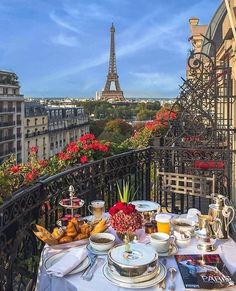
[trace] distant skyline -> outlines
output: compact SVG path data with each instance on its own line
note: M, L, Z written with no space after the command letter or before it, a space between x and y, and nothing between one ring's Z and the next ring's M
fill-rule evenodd
M22 95L36 97L55 97L94 97L96 91L101 91L105 84L108 68L110 37L110 28L112 21L116 29L116 46L117 64L121 87L126 97L161 98L175 97L178 93L178 86L181 82L180 76L185 77L186 60L190 46L188 39L190 34L188 20L193 16L200 18L200 24L208 24L221 1L217 0L208 1L204 0L171 0L167 1L161 0L118 0L34 0L0 0L0 69L14 71L19 77Z

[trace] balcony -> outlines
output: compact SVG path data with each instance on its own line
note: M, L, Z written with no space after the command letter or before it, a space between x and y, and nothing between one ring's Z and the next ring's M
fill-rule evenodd
M27 133L25 134L25 138L28 138L37 136L44 135L48 133L48 130L44 130L46 131L41 131L37 132Z
M0 127L8 127L15 126L15 121L10 121L12 122L0 122Z
M24 278L24 282L35 282L37 272L40 253L42 249L41 245L32 234L30 224L39 221L50 231L55 226L56 222L64 213L57 202L68 195L68 189L70 185L73 185L78 196L85 201L85 205L88 205L92 200L101 199L105 201L107 211L118 199L117 182L122 183L125 181L129 181L137 191L135 200L149 200L159 202L164 211L179 213L185 213L188 208L196 207L205 213L210 202L210 198L175 194L167 191L161 186L164 181L159 179L158 172L168 168L168 164L171 160L169 155L173 150L153 148L146 148L141 150L134 150L83 165L79 165L60 173L50 177L44 177L37 183L29 188L23 189L16 193L13 198L0 207L0 234L2 238L1 243L1 250L4 250L0 256L2 262L11 262L8 268L3 268L2 273L0 277L1 285L7 286L6 290L24 290L22 289L15 289L11 286L18 287L22 282L17 281L18 276ZM89 215L87 207L82 207L80 212L82 216ZM180 152L176 149L175 154ZM9 279L13 277L13 282Z
M12 154L16 153L15 152L15 148L12 148L7 150L1 151L0 150L0 155L1 157L6 156Z
M0 142L8 141L13 140L15 139L15 135L10 135L8 136L4 136L0 137Z
M0 108L0 114L14 113L15 112L15 108Z

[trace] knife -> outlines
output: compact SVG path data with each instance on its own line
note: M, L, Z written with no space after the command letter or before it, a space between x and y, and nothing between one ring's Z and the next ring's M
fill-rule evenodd
M95 264L97 257L98 256L89 252L88 255L88 256L90 260L90 264L89 266L86 270L82 275L82 279L86 280L91 279L89 275L94 264Z

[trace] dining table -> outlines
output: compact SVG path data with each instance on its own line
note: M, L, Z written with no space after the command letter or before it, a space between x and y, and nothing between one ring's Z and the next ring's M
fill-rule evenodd
M94 273L91 281L82 280L82 274L78 273L71 275L66 275L63 277L59 277L48 275L44 264L46 259L62 251L59 245L55 248L45 245L45 246L41 254L36 287L35 291L102 291L106 291L110 290L115 291L124 291L128 289L116 285L108 281L103 274L103 267L107 260L107 256L100 256ZM207 252L199 250L197 246L198 242L196 238L193 237L190 244L183 248L178 248L176 254L180 255L209 254L219 254L231 274L236 277L236 242L231 238L224 240L217 240L216 245L216 251ZM194 290L207 290L205 289L185 289L183 281L174 256L174 255L165 257L159 256L159 260L166 265L166 268L174 267L177 271L175 278L175 291ZM166 288L162 290L162 286L158 284L152 287L142 289L148 291L168 290L171 283L169 272L167 272L166 283ZM149 235L145 234L145 230L141 229L136 233L140 243L149 244L150 242ZM85 247L83 242L78 241L73 243L73 247L79 247L77 248ZM219 289L225 291L231 291L236 290L236 286ZM115 231L109 226L108 232L115 234ZM119 239L117 236L115 242L120 243ZM139 289L129 289L134 291L141 290Z

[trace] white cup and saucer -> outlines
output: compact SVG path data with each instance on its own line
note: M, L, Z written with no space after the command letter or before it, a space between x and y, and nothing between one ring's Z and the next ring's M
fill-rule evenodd
M175 237L174 236L170 236L169 234L161 232L155 232L157 233L152 233L150 236L150 243L152 246L156 251L160 257L165 256L170 256L175 254L178 250L174 242L175 241Z

